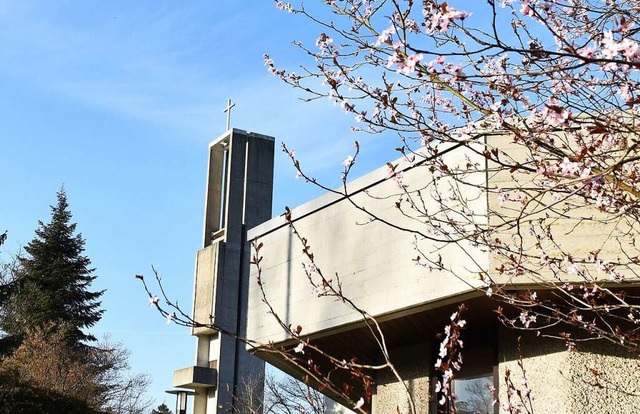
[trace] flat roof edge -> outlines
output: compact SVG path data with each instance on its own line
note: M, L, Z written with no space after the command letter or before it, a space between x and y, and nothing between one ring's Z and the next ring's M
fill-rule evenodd
M292 209L291 210L292 219L294 222L345 199L368 189L374 186L392 178L388 165L384 165L366 174L346 183L345 187L341 187L333 190ZM286 225L284 213L252 228L248 230L247 239L252 240L268 234ZM393 164L397 164L395 169L396 173L406 171L419 166L422 162L422 158L416 161L409 161L406 157L402 157L392 161ZM414 152L415 156L427 158L428 154L422 148Z

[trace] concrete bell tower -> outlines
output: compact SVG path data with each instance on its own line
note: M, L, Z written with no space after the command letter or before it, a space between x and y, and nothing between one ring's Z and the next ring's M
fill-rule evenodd
M231 129L209 144L209 151L204 223L203 247L196 255L193 318L196 322L206 324L213 323L217 326L242 338L246 337L247 306L249 283L249 268L251 250L246 238L247 230L271 218L274 156L274 137ZM246 345L232 336L222 334L216 329L199 327L192 329L192 334L197 338L195 366L175 371L173 382L174 387L193 389L196 393L194 399L194 414L231 413L236 396L240 397L245 392L243 387L249 379L260 378L264 372L264 362L246 352ZM262 390L260 384L257 391L261 399Z

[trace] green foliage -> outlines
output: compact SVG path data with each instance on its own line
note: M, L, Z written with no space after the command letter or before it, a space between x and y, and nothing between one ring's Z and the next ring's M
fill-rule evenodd
M94 277L90 259L83 255L85 242L81 234L75 234L76 224L71 222L71 214L64 189L57 193L57 205L52 207L51 223L45 224L40 221L33 240L24 248L27 254L19 258L19 266L9 289L9 298L0 313L0 327L10 338L23 338L26 330L54 325L72 345L81 345L88 341L95 341L95 337L82 331L99 321L103 312L100 308L99 299L103 291L93 292L89 290Z
M34 239L24 248L25 254L19 254L13 262L0 265L0 413L138 414L147 411L151 403L145 394L150 380L147 375L128 375L128 351L120 344L106 341L90 344L97 339L84 331L99 321L102 315L99 299L103 291L93 292L89 289L95 278L90 259L83 255L85 242L81 234L76 234L76 224L72 223L66 195L63 188L57 194L57 204L53 206L50 224L39 223Z
M166 404L162 403L157 408L152 410L151 413L152 414L173 414L173 413L168 407Z

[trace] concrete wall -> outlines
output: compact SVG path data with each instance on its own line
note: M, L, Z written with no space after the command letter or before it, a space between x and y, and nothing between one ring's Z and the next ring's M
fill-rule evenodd
M577 261L586 260L596 252L601 260L615 262L621 259L621 246L633 247L636 235L640 233L640 223L616 212L603 212L596 205L593 199L588 200L578 195L548 191L557 185L539 174L508 170L489 161L487 178L488 188L487 194L490 225L498 229L491 239L500 239L517 254L521 252L532 257L523 261L523 265L530 271L516 278L500 275L496 270L502 264L510 261L492 254L489 270L496 281L524 284L556 281L551 271L541 265L543 252L549 257L563 261L568 253ZM509 154L508 162L519 163L536 168L531 162L532 156L523 145L514 143L512 137L496 134L487 136L487 143L490 148L497 148ZM636 264L627 269L621 267L617 269L631 281L639 281L640 267ZM598 271L592 261L582 267L598 280L609 280L609 275ZM563 281L584 281L580 276L563 273ZM501 201L499 189L510 195L511 201ZM631 257L640 253L636 248L631 248ZM576 187L568 187L572 191L576 191ZM571 182L568 178L560 181Z
M404 310L412 311L431 302L473 291L473 287L478 285L477 272L488 267L488 255L466 242L446 245L428 240L414 233L390 229L388 225L379 220L374 220L364 209L377 217L407 228L422 230L418 217L407 217L394 205L401 192L394 180L388 180L389 170L384 167L348 184L349 198L333 194L328 194L293 210L292 216L299 233L309 241L317 265L330 280L341 282L344 295L372 315L381 315ZM252 229L248 237L262 242L262 279L267 298L277 314L287 323L302 326L305 334L323 331L361 320L361 316L346 305L330 297L317 298L304 272L303 266L310 261L302 254L302 245L293 235L281 216ZM252 283L249 290L249 316L248 337L262 342L287 340L286 336L262 303L262 295L256 283ZM449 272L431 271L415 264L416 244L425 251L444 257ZM405 182L414 184L414 189L430 177L426 168L413 168L407 163L400 161L396 171L404 171ZM486 216L486 203L477 187L469 187L466 191L469 197L469 204L478 216ZM425 195L426 209L436 209L436 202ZM464 162L464 154L453 154L451 163ZM251 279L255 281L257 269L253 266ZM477 176L476 180L481 183L484 176ZM351 201L362 208L356 208Z
M217 265L220 248L224 242L220 241L210 245L199 251L196 256L195 286L194 293L193 319L199 323L209 324L213 321L209 317L214 314L214 302L216 282ZM192 335L212 333L210 329L204 328L192 328Z

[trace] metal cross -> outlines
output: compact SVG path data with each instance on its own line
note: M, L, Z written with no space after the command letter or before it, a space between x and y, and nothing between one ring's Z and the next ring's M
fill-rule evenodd
M226 108L225 108L223 112L227 114L227 117L226 130L229 130L230 128L231 109L235 106L235 104L234 102L233 104L231 99L228 99L228 104Z

